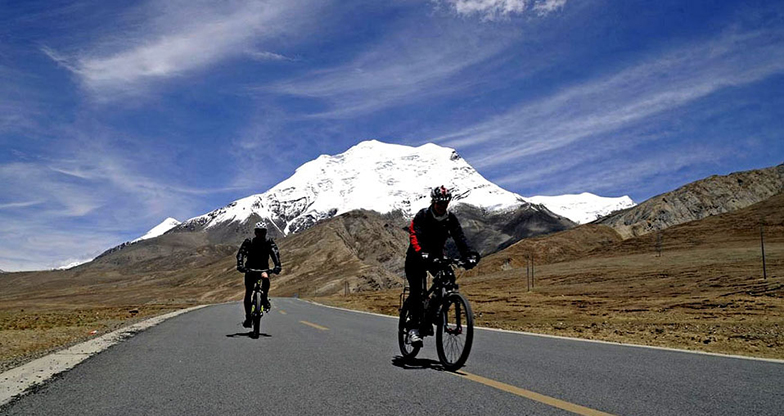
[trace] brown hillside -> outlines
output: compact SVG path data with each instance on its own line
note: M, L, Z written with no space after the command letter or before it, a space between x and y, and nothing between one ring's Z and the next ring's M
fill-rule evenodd
M526 268L526 258L533 255L535 264L541 264L554 263L569 260L583 255L589 251L623 241L618 233L608 226L592 224L585 224L572 229L545 236L522 240L509 247L482 260L479 266L469 275L475 275L513 268Z
M545 236L522 240L506 249L487 257L470 275L495 272L512 268L526 268L526 257L533 255L535 264L540 265L568 261L590 256L607 257L630 254L655 253L660 245L662 252L698 247L726 246L732 244L749 245L759 240L760 226L763 220L769 242L780 242L784 234L784 192L744 209L678 225L661 231L625 240L610 227L598 224L585 224L569 230Z
M784 192L761 202L740 210L678 225L656 233L652 233L611 245L592 250L591 255L603 255L610 256L625 254L653 252L657 251L657 240L662 252L700 247L704 248L719 247L725 247L733 245L750 246L755 243L759 245L760 233L760 226L764 224L765 240L772 243L784 241Z

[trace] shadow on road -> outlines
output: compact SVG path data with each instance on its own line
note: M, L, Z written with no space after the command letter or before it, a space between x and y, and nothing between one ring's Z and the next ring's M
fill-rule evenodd
M243 337L254 338L253 335L252 331L250 332L244 332L231 334L227 334L226 337L232 338L239 337ZM260 332L259 337L271 337L271 335L265 333L261 333Z
M397 367L405 369L417 369L415 370L428 369L438 371L446 371L442 365L439 361L428 359L416 359L418 358L407 359L401 356L396 356L392 358L392 364Z

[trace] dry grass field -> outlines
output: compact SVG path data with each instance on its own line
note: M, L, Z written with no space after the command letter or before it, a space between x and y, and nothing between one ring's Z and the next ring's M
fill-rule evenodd
M147 318L194 305L241 299L242 285L239 273L216 276L197 267L185 277L169 272L143 275L96 271L80 274L74 271L63 271L7 274L0 277L0 372L57 350L84 341ZM221 265L221 270L233 270L234 266L230 260Z
M0 372L4 371L31 360L63 348L107 333L146 318L179 309L176 305L151 305L140 308L96 307L86 307L67 309L41 310L37 308L30 310L20 309L0 310Z
M466 293L473 307L477 325L481 326L583 338L772 358L784 358L784 243L770 247L770 271L776 271L765 280L746 271L762 268L754 257L760 253L744 248L716 250L687 250L676 253L666 253L660 258L653 255L633 255L616 258L586 259L540 266L535 269L535 287L529 291L524 269L514 269L486 276L458 277L462 292ZM400 289L377 292L365 292L315 299L326 304L397 315Z

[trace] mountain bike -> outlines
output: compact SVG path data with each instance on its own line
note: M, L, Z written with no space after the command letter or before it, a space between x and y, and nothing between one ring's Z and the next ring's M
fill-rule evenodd
M262 277L261 278L262 273L272 274L272 269L247 269L246 272L258 273L259 277L255 283L252 293L251 302L252 335L253 338L259 338L260 330L261 319L266 311L268 312L263 304Z
M455 371L464 365L470 353L473 339L473 314L469 303L465 296L459 292L453 266L465 267L465 263L458 259L446 258L438 262L439 269L435 275L432 286L424 293L424 315L422 324L420 328L420 336L424 337L433 335L433 325L436 325L436 344L439 360L446 370ZM410 288L406 286L400 296L398 340L400 350L404 359L413 359L418 353L421 347L412 345L409 341L409 332L413 327L415 320L411 315L411 306L407 296L410 292ZM423 290L427 285L427 279L423 279Z

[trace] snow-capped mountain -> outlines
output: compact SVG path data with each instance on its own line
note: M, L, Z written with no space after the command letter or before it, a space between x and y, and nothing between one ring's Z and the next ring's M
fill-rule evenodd
M454 191L453 209L465 205L494 213L509 212L522 208L541 210L540 204L555 213L576 222L589 222L602 215L634 204L628 197L605 198L590 194L527 198L501 188L486 179L467 163L454 149L428 144L417 147L391 144L370 140L358 144L338 155L323 155L299 167L292 176L265 192L237 200L224 207L186 221L179 228L183 230L210 229L219 225L246 223L250 218L267 220L279 234L284 235L303 230L322 220L354 210L362 209L385 213L399 210L406 216L413 216L420 208L428 206L430 189L443 184Z
M161 235L173 228L181 224L181 222L173 218L169 217L159 224L150 230L144 235L136 239L131 241L130 243L134 243L140 241L156 237Z
M557 196L537 196L525 198L532 203L545 205L548 209L557 214L568 218L576 223L581 224L588 223L605 216L615 211L632 207L636 205L632 199L628 196L616 197L602 197L586 192L579 194L569 194Z
M67 270L75 267L89 262L93 260L92 258L88 258L88 259L72 261L69 262L64 265L57 267L51 270Z
M289 178L262 194L253 195L236 201L224 207L184 222L183 227L201 226L208 229L219 224L245 221L253 214L268 221L284 235L304 229L323 219L358 209L372 210L383 213L399 210L409 216L429 204L429 192L435 186L443 185L456 191L452 206L466 204L492 211L514 209L528 204L522 196L505 190L485 179L452 149L430 144L414 147L384 143L372 140L359 143L345 152L334 156L324 155L303 165Z
M162 235L173 228L181 224L181 222L173 218L169 217L159 224L151 229L144 235L134 240L128 241L107 250L97 257L96 259L109 254L120 250L128 246L144 240L150 239ZM71 268L82 263L74 263L64 267L67 268Z

